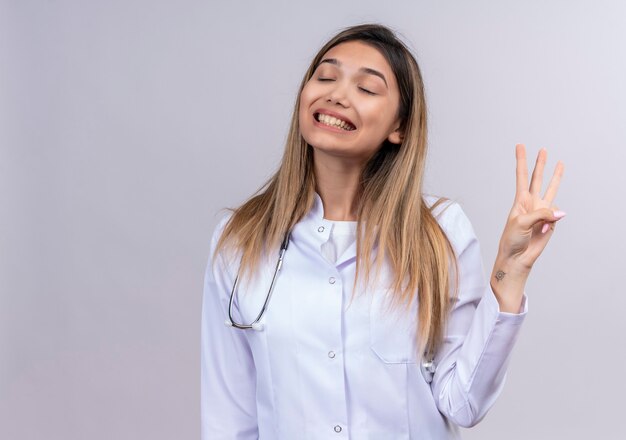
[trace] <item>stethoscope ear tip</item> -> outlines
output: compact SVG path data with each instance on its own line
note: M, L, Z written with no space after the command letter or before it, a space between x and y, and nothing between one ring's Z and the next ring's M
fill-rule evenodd
M224 325L228 327L232 327L233 325L233 324L230 319L226 319L228 320L225 320Z
M262 323L257 322L252 324L252 329L256 331L262 331L264 328L264 324Z
M423 376L426 382L430 384L433 380L434 375L436 370L436 365L433 359L429 361L423 360L420 364L420 368Z

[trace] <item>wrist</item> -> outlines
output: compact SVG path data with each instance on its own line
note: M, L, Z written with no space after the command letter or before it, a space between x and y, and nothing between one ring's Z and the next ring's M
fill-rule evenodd
M519 313L523 298L526 282L530 271L510 258L504 258L500 256L496 258L490 279L490 285L499 305L501 311L509 313Z
M532 268L532 267L518 260L516 257L506 256L503 253L499 252L496 257L492 274L495 275L498 271L502 271L508 274L508 278L512 278L525 281L528 277Z

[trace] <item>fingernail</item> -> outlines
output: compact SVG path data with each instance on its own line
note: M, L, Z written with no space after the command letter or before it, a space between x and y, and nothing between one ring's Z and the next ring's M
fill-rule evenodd
M566 214L566 212L558 210L556 211L554 211L553 215L557 218L561 218L565 216Z
M541 232L543 233L541 234L545 234L546 232L549 228L549 223L545 223L543 227Z

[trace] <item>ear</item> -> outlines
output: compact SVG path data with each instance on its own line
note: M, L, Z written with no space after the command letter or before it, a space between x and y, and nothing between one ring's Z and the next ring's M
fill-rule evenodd
M398 125L388 136L388 141L394 144L401 144L404 138L404 134L400 129L400 124L398 124Z

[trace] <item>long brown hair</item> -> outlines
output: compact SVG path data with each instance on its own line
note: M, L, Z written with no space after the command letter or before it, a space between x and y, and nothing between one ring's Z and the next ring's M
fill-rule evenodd
M441 198L431 206L427 205L422 194L422 183L427 151L427 115L422 76L417 62L405 44L387 27L377 24L363 24L344 29L324 45L313 59L302 81L295 104L284 154L278 170L254 196L233 211L218 242L214 256L228 244L241 252L240 276L252 274L257 267L264 251L278 247L284 236L312 207L316 190L312 150L300 133L298 115L301 93L325 53L336 45L350 41L359 41L373 46L384 56L395 74L400 94L398 114L401 120L402 144L394 144L386 141L367 163L362 171L357 216L357 250L355 287L360 276L367 287L373 267L376 279L384 260L388 260L393 273L391 289L395 305L408 305L418 300L418 350L433 354L442 341L450 304L451 272L455 274L453 297L457 295L458 269L453 247L433 215L434 208L447 199ZM375 266L368 257L376 247Z

